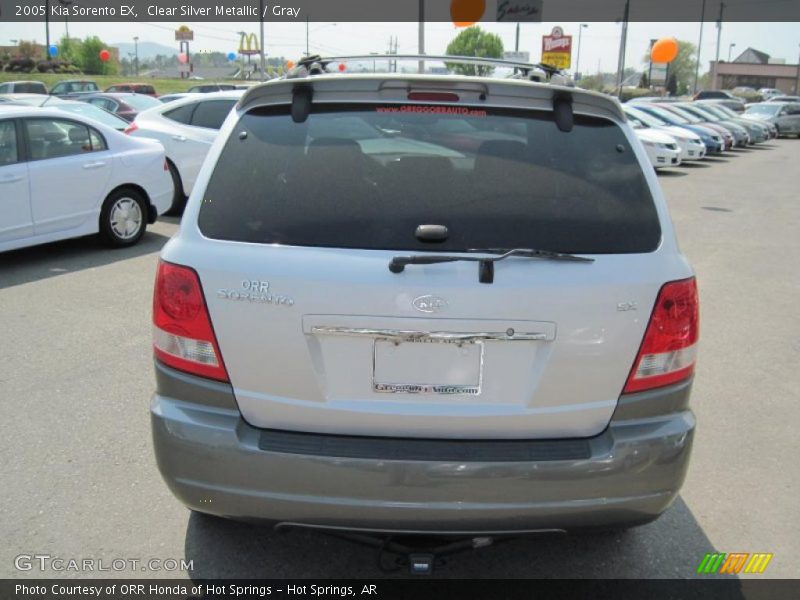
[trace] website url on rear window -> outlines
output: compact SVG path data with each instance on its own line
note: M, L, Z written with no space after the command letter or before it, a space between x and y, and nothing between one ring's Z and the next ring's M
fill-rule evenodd
M430 106L408 105L397 107L377 107L375 112L384 113L420 113L443 114L449 114L473 117L487 117L487 111L479 109L472 109L465 107L443 106Z

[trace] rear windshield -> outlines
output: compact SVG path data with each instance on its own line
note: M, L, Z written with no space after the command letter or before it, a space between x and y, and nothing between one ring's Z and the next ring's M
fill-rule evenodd
M394 105L359 107L317 106L304 124L294 123L286 106L255 109L242 117L226 143L207 187L199 216L199 228L209 238L259 243L346 248L462 252L467 250L522 247L585 253L633 253L654 251L660 241L660 226L651 194L638 162L622 130L609 120L576 115L574 128L568 134L557 129L550 112ZM450 233L444 242L430 243L415 238L416 227L427 224L445 225Z
M777 113L783 106L779 104L772 105L768 104L759 104L748 107L745 112L748 114L758 114L773 115Z
M154 106L160 106L161 104L158 100L149 96L140 94L134 94L123 97L123 101L140 112Z
M128 122L107 111L88 103L80 102L71 103L70 102L53 105L60 110L75 114L79 114L118 130L124 130L129 124Z

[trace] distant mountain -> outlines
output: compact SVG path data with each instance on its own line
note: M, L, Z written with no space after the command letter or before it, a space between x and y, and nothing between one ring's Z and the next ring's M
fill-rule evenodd
M153 58L157 55L172 56L178 54L178 50L177 41L175 46L166 46L157 42L138 42L138 53L140 61L148 60ZM119 49L119 54L120 58L127 58L129 54L133 54L135 50L135 44L131 42L123 42L111 44Z

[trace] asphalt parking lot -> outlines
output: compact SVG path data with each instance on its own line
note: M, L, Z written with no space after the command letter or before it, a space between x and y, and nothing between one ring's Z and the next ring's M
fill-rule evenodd
M44 554L66 558L192 559L194 570L191 574L120 572L117 576L236 577L379 577L374 550L312 532L277 533L249 525L192 515L172 497L157 472L151 447L148 408L153 382L150 337L151 291L158 251L177 227L177 220L169 217L152 227L138 247L109 252L89 237L0 255L0 392L3 501L0 505L0 577L42 577L39 571L18 572L13 559L20 554ZM690 578L706 552L769 552L775 555L762 577L800 577L800 470L796 461L800 450L800 318L797 307L800 288L800 139L782 139L660 173L682 248L696 268L701 296L701 347L693 398L698 425L691 468L680 498L658 522L621 534L571 536L554 534L516 540L455 558L436 573L443 577L569 577ZM44 576L81 576L71 572L46 572Z

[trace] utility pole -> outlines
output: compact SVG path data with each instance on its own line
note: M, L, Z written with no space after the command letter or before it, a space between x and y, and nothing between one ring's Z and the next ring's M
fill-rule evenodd
M49 15L49 0L45 0L45 15L46 35L45 56L45 60L50 60L50 38Z
M425 53L424 24L425 0L419 0L418 31L418 55L424 55ZM425 68L425 64L423 60L418 61L418 71L420 74L424 73Z
M588 28L588 24L579 24L579 31L577 51L575 71L576 73L580 73L580 59L581 43L582 31L584 28Z
M519 51L520 28L520 23L519 20L516 24L515 48L515 52Z
M309 19L307 15L306 20L306 56L310 56L309 45Z
M732 50L736 45L736 43L730 43L729 46L728 61L730 64L731 60L731 54Z
M617 93L619 97L621 95L624 78L625 57L627 36L627 31L629 15L630 0L626 0L622 24L622 30L619 55L618 63L617 84Z
M712 90L717 90L717 77L719 58L721 40L722 20L723 19L724 3L720 2L719 15L717 22L717 34L716 55L714 65L712 80Z
M394 36L390 36L388 50L388 55L392 55L397 53L396 50L396 39ZM388 60L387 71L390 72L396 72L395 64L395 60Z
M67 10L65 14L65 31L66 39L69 40L69 8L74 2L73 0L57 0L62 7L66 7Z
M137 78L139 75L139 68L138 45L138 41L139 37L134 35L133 39L135 44L135 74Z
M700 31L696 59L696 66L694 78L693 91L696 95L698 91L698 81L701 55L705 9L706 0L702 0L702 3L700 19Z
M259 0L259 12L260 34L260 46L259 50L260 56L260 78L263 82L266 74L265 55L265 46L264 23L263 16L264 8L264 4L263 0Z

